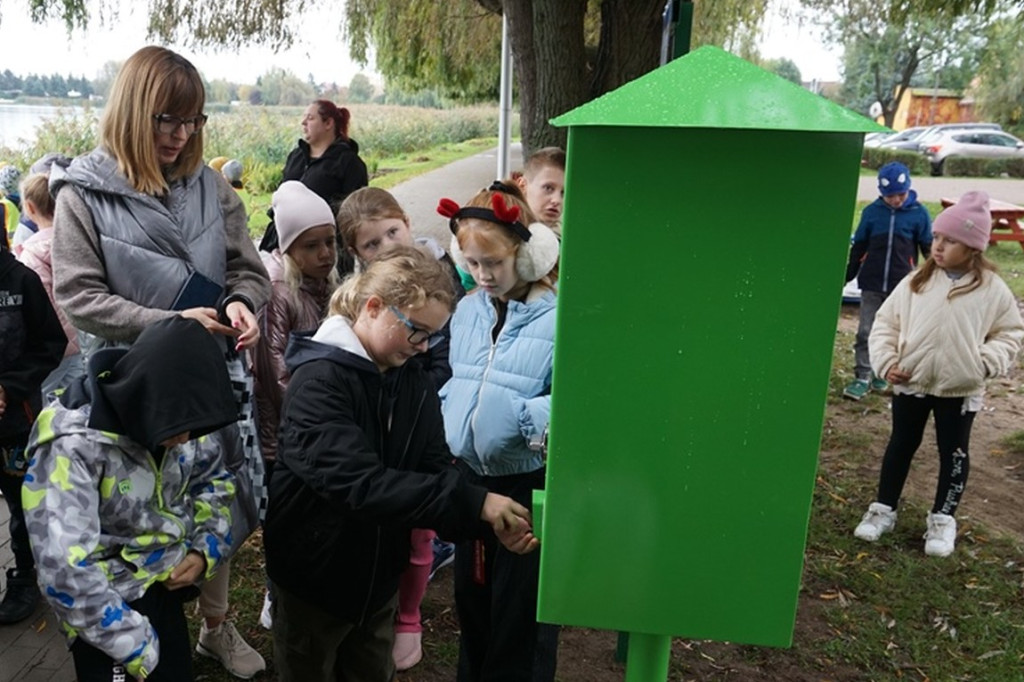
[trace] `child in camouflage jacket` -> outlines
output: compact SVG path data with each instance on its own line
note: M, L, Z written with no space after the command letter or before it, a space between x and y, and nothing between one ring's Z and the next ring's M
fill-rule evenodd
M217 448L199 447L199 438L237 419L235 403L219 344L198 322L175 316L156 323L145 330L131 348L98 350L90 359L85 377L74 383L40 415L29 439L29 463L21 495L41 587L68 635L78 680L138 679L192 681L191 650L182 603L199 594L193 584L212 575L231 548L229 503L234 495L235 484Z

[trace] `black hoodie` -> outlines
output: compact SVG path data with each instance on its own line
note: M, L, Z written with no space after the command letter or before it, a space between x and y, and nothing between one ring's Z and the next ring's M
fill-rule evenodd
M285 358L291 374L279 431L279 449L271 485L264 537L268 575L276 585L338 618L358 623L381 608L397 591L399 576L408 564L411 528L434 528L451 537L476 536L481 530L480 514L487 491L459 475L446 444L436 389L427 374L411 363L382 374L360 349L333 338L326 344L293 333ZM340 318L329 318L322 330Z
M41 386L44 379L60 364L67 342L67 338L40 279L31 269L16 260L13 254L5 248L0 248L0 386L4 389L7 406L0 420L0 446L25 441L36 416L41 408Z
M161 442L186 432L194 439L217 430L237 420L237 407L224 360L223 347L199 322L180 317L171 317L157 322L146 328L130 348L110 348L97 351L90 358L86 375L66 391L60 402L71 409L86 401L92 402L89 426L94 429L127 435L159 459L162 455Z

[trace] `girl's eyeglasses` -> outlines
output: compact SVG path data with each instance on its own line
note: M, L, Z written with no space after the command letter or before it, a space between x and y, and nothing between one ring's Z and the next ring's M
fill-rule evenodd
M410 320L394 305L389 305L388 308L396 317L399 321L409 329L410 333L407 339L410 344L417 345L421 344L425 341L428 342L428 347L433 348L442 338L440 332L430 332L424 329L418 327Z
M184 126L186 134L190 136L195 134L203 128L209 117L204 114L189 118L183 118L167 114L155 114L153 117L158 132L162 134L169 135L176 133L179 128Z

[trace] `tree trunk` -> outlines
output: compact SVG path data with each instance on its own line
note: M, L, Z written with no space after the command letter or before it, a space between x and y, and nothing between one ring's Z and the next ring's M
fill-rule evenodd
M514 76L517 80L520 111L520 126L524 149L524 159L528 154L528 140L532 139L533 132L538 127L538 118L542 127L545 119L539 118L535 104L537 84L537 69L536 54L533 47L532 0L504 0L504 11L509 23L509 32L513 61Z
M567 131L550 125L548 121L657 67L660 53L662 0L603 0L601 37L596 63L589 63L584 38L584 22L587 0L503 0L503 8L508 18L515 75L518 85L521 134L525 156L544 146L566 146ZM490 8L490 0L478 0L482 6Z
M654 69L659 65L662 25L661 15L665 5L665 0L604 0L601 5L601 35L595 71L590 87L589 98L596 98Z
M567 129L550 126L548 120L575 108L587 100L587 86L588 78L584 37L584 18L588 0L533 0L533 40L537 64L535 111L536 120L529 137L524 136L525 154L545 146L566 146Z

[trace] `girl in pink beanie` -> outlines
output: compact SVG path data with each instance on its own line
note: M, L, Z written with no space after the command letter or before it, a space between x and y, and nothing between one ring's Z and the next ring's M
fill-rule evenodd
M955 513L965 489L969 471L969 439L975 413L981 408L986 379L1005 374L1012 366L1024 338L1024 327L1014 295L996 272L996 266L983 255L992 229L988 196L982 192L968 192L954 205L937 215L932 227L934 238L929 259L900 283L879 310L868 342L873 370L893 385L892 432L883 458L877 500L871 504L855 531L856 537L872 542L895 527L900 496L914 455L920 443L929 414L934 414L940 469L935 498L927 519L924 553L933 556L948 556L953 552L956 535Z

